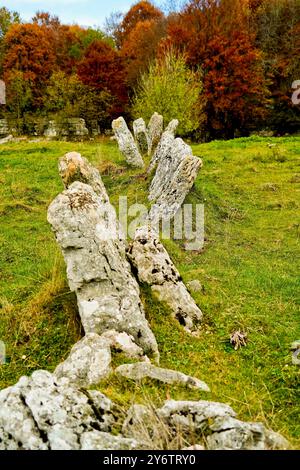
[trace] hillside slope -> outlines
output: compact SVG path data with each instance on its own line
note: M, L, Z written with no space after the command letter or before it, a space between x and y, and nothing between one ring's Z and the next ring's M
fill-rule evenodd
M261 421L287 437L296 448L300 448L299 401L299 367L291 365L290 343L300 337L299 296L300 223L299 218L300 194L300 138L261 139L254 138L194 146L194 153L203 157L204 166L188 199L188 203L205 203L206 245L201 253L185 252L182 242L165 241L165 245L186 282L196 279L201 282L203 290L192 294L204 313L204 324L200 338L189 337L163 307L154 300L145 287L143 294L147 315L159 344L162 366L177 369L206 381L212 389L209 399L231 403L243 419ZM63 189L57 171L57 159L67 151L78 150L99 168L113 204L117 207L119 196L129 196L129 203L146 203L149 180L139 171L128 169L113 142L105 140L92 144L52 143L48 142L9 144L0 147L0 339L7 344L7 364L0 367L0 388L16 382L20 375L42 368L52 370L82 335L76 312L76 303L66 284L64 263L46 219L46 211L50 202ZM154 400L159 403L166 398L208 398L205 394L145 382L143 387L114 378L102 384L101 389L122 405L133 401ZM229 342L230 333L238 329L246 331L249 339L248 346L235 352Z

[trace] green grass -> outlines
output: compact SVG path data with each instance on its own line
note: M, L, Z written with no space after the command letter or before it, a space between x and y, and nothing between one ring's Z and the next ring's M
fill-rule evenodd
M226 142L218 141L194 147L194 153L203 158L204 166L188 198L187 203L205 203L206 243L202 253L184 252L182 242L164 242L185 281L198 279L205 289L193 296L204 313L204 324L199 338L187 335L163 306L155 301L148 288L141 288L148 318L159 343L162 366L177 369L206 381L213 391L210 395L177 387L170 387L147 381L142 386L112 377L101 385L100 389L122 405L147 399L160 403L167 398L208 399L230 403L242 419L261 421L286 436L295 448L300 448L299 368L291 363L290 343L300 338L299 294L300 224L299 216L300 196L300 138L265 139L254 137ZM104 140L97 143L78 144L66 143L31 143L9 144L0 147L0 337L7 345L8 363L0 368L0 388L17 382L20 375L28 374L38 368L53 369L82 335L77 315L75 297L69 293L65 278L65 267L46 219L47 206L63 188L57 172L57 159L67 151L77 150L99 167L113 204L117 206L119 196L129 196L129 203L146 203L148 180L138 171L127 169L113 141ZM249 340L247 347L234 351L229 343L230 334L237 329L246 330ZM114 357L115 364L122 362L120 357Z

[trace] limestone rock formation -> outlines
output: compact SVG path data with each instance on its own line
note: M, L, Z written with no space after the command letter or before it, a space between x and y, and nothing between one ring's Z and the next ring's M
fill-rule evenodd
M82 387L88 387L99 384L101 380L109 375L111 371L111 352L109 342L105 339L94 333L89 333L80 341L74 345L67 359L57 367L54 373L55 379L62 383L68 383L79 388Z
M60 159L59 164L59 173L63 181L64 185L66 189L73 183L77 181L90 185L98 196L102 199L103 202L108 202L109 199L104 185L101 178L99 171L95 167L90 164L86 158L82 157L80 153L74 152L70 152Z
M138 150L137 146L131 133L128 128L126 123L123 117L121 117L113 121L112 126L114 132L117 139L119 148L121 152L124 156L128 164L136 168L143 168L144 164L143 160Z
M206 448L209 450L255 450L284 449L288 448L288 443L283 437L273 432L268 430L261 423L250 423L239 421L236 417L236 413L226 404L203 401L195 402L178 402L171 400L166 402L162 408L156 411L160 418L167 422L170 427L174 429L179 429L183 432L189 432L193 429L194 433L206 436Z
M160 140L161 136L163 132L163 116L158 114L156 111L152 116L150 120L148 125L149 143L149 155L151 155L155 150Z
M83 433L81 437L81 450L120 450L118 451L126 450L124 451L133 450L140 450L143 448L143 444L134 439L129 439L122 436L115 436L111 434L95 430L90 432Z
M111 349L123 352L128 358L144 360L144 356L143 349L136 345L133 337L129 336L126 332L118 332L114 330L110 330L105 332L100 337L104 339L109 343Z
M145 122L142 118L138 119L133 122L133 128L134 136L140 152L143 155L148 153L149 145L149 138Z
M158 162L156 172L150 187L149 200L155 204L152 207L149 215L151 222L155 225L161 220L171 220L175 215L181 206L192 187L199 171L202 165L201 159L193 156L191 147L185 144L183 140L179 138L175 139L171 133L166 132L163 137L157 154L153 163Z
M47 371L38 371L33 373L31 377L22 377L17 384L0 392L0 449L37 450L57 450L80 449L79 439L83 433L98 430L109 432L115 420L112 412L113 408L112 402L98 391L84 392L66 385L57 384L54 376Z
M76 292L79 311L84 329L86 334L91 333L101 334L108 330L114 330L127 333L133 337L137 345L141 347L145 354L154 354L158 359L158 350L156 341L146 319L139 295L139 287L131 272L130 266L126 258L125 245L121 239L115 211L109 203L103 203L103 199L96 194L91 186L76 181L65 191L56 198L50 206L48 212L48 220L54 230L57 241L62 250L67 267L67 276L71 291Z
M163 369L152 365L148 363L135 363L133 364L127 364L119 366L115 371L118 375L137 381L140 381L144 378L149 378L163 382L169 384L182 384L194 389L198 389L207 392L211 391L210 390L206 383L196 378L189 376L177 371L167 369Z
M157 198L154 205L151 208L149 216L152 223L155 224L162 220L171 220L176 214L183 204L186 197L192 188L200 168L202 164L200 159L191 155L185 158L178 167L172 179Z
M179 121L175 119L170 122L167 127L163 133L155 151L151 159L150 165L147 173L151 173L158 163L160 159L166 158L167 153L171 151L173 144L174 146L175 134L176 130L179 124Z
M184 327L187 331L191 332L196 331L202 319L202 313L188 292L181 279L180 275L160 241L157 234L146 225L136 230L136 235L127 252L127 256L137 273L138 280L151 286L152 291L156 294L159 300L166 303L171 310L173 315Z

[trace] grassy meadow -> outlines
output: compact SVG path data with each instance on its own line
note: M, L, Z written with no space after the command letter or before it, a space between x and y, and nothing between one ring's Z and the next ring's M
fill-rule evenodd
M206 381L211 388L211 394L146 381L141 385L111 376L98 387L124 408L134 402L153 401L158 405L167 398L222 401L231 404L241 419L260 421L288 438L294 448L300 449L300 377L299 366L292 365L290 344L300 338L299 298L300 294L300 137L274 138L251 137L227 142L220 141L194 146L194 153L202 157L204 165L186 202L205 204L206 242L203 250L197 253L184 251L183 242L166 241L165 245L185 282L196 279L202 283L203 291L192 294L205 315L200 337L189 336L171 316L167 309L155 301L147 287L142 287L141 292L149 321L158 341L161 354L161 366L176 369ZM0 339L6 343L7 363L0 367L0 389L13 384L22 376L43 368L51 371L68 353L71 347L83 334L78 318L75 297L68 291L63 260L46 219L47 206L63 188L57 170L58 158L68 151L79 151L99 168L113 204L118 205L118 197L127 195L130 202L146 203L149 180L140 170L128 169L114 142L104 139L94 143L26 142L1 145L0 152ZM248 346L235 351L229 343L230 333L239 329L248 333ZM115 355L114 364L122 363L123 358Z

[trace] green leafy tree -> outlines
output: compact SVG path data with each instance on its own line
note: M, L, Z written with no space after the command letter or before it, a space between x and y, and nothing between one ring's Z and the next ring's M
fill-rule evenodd
M165 123L175 118L179 120L178 134L185 135L189 134L198 128L202 119L202 114L199 110L199 105L202 88L201 76L200 72L194 72L188 69L186 65L184 56L175 53L170 49L163 58L159 58L149 67L149 71L143 75L137 88L133 104L133 113L134 117L142 117L148 121L155 111L163 115Z
M25 112L31 108L32 102L32 95L30 86L28 81L24 77L24 73L20 71L14 70L8 75L7 88L7 107L10 117L12 117L16 124L17 129L19 133L23 131L23 117Z

